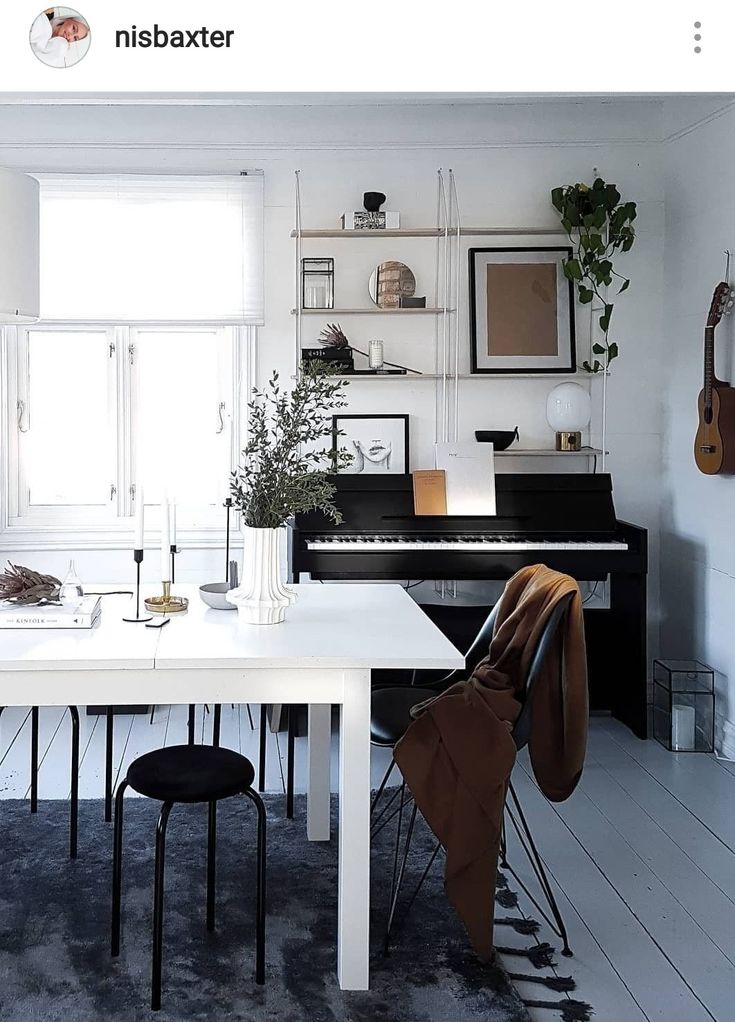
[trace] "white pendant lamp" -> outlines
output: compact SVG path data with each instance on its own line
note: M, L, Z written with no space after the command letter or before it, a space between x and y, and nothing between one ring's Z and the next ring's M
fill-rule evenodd
M39 183L34 177L0 168L0 324L16 324L31 323L39 320Z

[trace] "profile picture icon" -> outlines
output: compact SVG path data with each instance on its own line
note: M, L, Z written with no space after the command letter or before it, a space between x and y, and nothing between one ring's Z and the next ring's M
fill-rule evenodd
M37 58L47 66L57 68L72 67L81 61L88 52L91 41L91 30L88 22L79 12L72 8L63 6L57 6L46 9L38 15L31 26L30 35L30 45Z

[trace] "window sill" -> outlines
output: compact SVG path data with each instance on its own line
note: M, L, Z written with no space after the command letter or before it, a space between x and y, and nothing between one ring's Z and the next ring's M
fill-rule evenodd
M64 528L52 529L13 525L0 530L0 552L13 552L42 550L73 551L90 550L111 551L132 550L132 534L130 529L120 530L109 528ZM203 527L199 529L179 529L177 536L177 545L186 550L203 549L223 549L226 542L225 529ZM146 536L146 550L155 551L159 549L160 539L156 533ZM241 534L234 525L231 534L231 545L236 548L241 544Z

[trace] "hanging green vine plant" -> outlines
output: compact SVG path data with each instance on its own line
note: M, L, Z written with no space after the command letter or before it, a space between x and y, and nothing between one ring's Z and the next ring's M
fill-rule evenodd
M574 254L563 262L564 275L575 285L580 303L586 305L595 302L592 313L599 313L598 323L602 337L592 345L593 361L584 360L582 367L590 373L605 371L619 354L618 344L610 339L610 328L614 305L604 290L613 284L614 279L620 283L616 294L621 294L629 287L630 281L614 269L612 258L617 251L628 252L632 247L636 238L633 223L637 216L636 202L622 202L620 193L614 184L608 184L598 176L591 187L582 183L554 188L551 193L552 204L561 216L561 222L574 249Z

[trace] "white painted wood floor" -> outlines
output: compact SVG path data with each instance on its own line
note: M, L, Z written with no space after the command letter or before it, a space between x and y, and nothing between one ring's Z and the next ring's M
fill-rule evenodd
M526 755L521 756L513 778L546 864L561 892L559 900L576 957L558 960L557 975L573 975L579 987L571 996L593 1004L595 1022L729 1022L735 1018L735 766L706 755L669 754L653 741L641 742L615 721L598 717L592 721L586 770L578 790L565 804L552 805L541 796L532 779ZM153 726L145 715L115 717L115 777L122 776L131 760L151 748L186 741L186 707L157 707ZM27 710L9 709L0 718L0 799L28 796L29 726ZM68 798L69 720L60 709L41 711L39 797ZM104 763L104 719L82 716L80 797L101 798ZM257 759L257 731L251 731L245 706L223 707L222 743ZM268 733L268 789L283 790L285 742ZM296 786L301 791L305 774L305 740L296 740ZM532 940L503 927L496 937L499 944L527 946ZM529 999L556 1000L561 996L532 983L520 987ZM383 752L374 749L373 782L377 784L387 763ZM529 875L511 838L509 859L525 880ZM533 972L523 958L507 957L509 972ZM538 913L521 893L521 913L538 919ZM558 941L545 925L538 937L558 946ZM541 1022L559 1017L540 1009L532 1015ZM210 735L211 716L203 726Z

